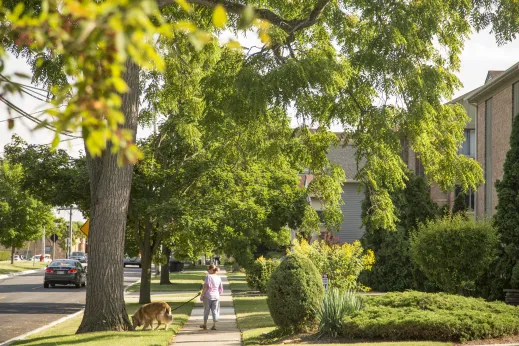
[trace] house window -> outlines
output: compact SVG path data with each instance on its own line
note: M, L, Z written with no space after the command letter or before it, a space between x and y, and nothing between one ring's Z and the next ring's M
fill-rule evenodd
M468 156L475 157L475 148L476 144L475 137L475 130L473 129L465 129L464 131L464 135L465 139L460 148L458 152L461 154Z
M415 174L418 176L425 176L424 167L419 157L416 157L415 162Z
M474 211L475 209L475 198L474 191L471 189L469 189L465 194L465 204L466 206L469 211ZM455 197L457 197L462 191L460 186L456 186L455 193Z
M490 217L492 214L492 184L493 186L492 177L492 98L485 101L485 197L484 201L485 206L485 210Z
M316 210L316 212L320 220L320 223L324 223L324 217L323 210Z
M519 82L517 82L512 85L512 97L513 107L512 119L517 115L519 114Z

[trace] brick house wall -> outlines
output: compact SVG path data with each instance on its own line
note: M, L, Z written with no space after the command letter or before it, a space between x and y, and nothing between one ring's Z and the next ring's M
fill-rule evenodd
M486 183L478 189L476 195L476 215L479 217L489 217L494 215L498 202L497 191L495 187L496 180L502 180L505 159L506 155L510 148L510 139L513 115L513 84L519 81L519 74L518 63L511 68L503 73L499 78L495 78L494 83L485 87L470 100L477 105L477 120L476 125L477 137L477 160L481 165L484 170ZM491 114L487 120L486 100L491 100ZM490 155L490 177L487 171L487 160ZM488 206L487 193L490 189L491 196L491 202ZM488 134L487 128L489 121L491 128Z
M482 104L478 104L477 109L477 119L476 134L477 138L476 145L476 152L477 154L476 159L484 169L486 163L485 156L485 140L484 142L485 134L485 103L483 102ZM481 217L484 213L485 201L485 195L484 193L485 189L485 185L482 185L476 192L476 213L477 217Z

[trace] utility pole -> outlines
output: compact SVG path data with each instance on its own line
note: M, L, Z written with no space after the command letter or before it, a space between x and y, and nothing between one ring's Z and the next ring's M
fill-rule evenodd
M43 227L43 231L42 244L42 253L45 261L45 227Z
M70 242L68 256L67 258L69 258L71 257L72 247L72 214L73 208L74 207L70 206L69 211L69 236Z
M72 250L72 213L75 208L73 208L73 206L68 207L70 208L56 209L59 211L69 211L69 242L67 243L66 256L67 259L70 258Z

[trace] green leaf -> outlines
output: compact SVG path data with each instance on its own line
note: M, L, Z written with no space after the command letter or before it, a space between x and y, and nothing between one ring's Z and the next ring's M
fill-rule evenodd
M57 148L60 142L60 138L58 134L55 134L54 138L52 142L51 146L53 149Z
M112 82L117 92L121 93L125 93L128 92L129 89L126 83L122 78L116 77L117 78L112 78Z
M223 28L227 22L227 13L225 9L222 5L217 5L214 10L213 15L213 23L216 28Z
M242 10L238 24L238 28L243 30L249 28L253 22L255 18L254 8L250 5L247 5L243 11Z

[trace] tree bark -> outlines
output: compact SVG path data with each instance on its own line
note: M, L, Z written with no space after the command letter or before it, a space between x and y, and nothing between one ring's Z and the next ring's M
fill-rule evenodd
M142 266L141 275L140 289L139 304L146 304L151 302L151 272L152 256L151 235L153 231L153 224L147 220L141 250L141 262Z
M15 247L16 246L12 245L11 252L11 264L14 264L14 259Z
M89 173L91 197L89 235L89 269L87 273L88 283L86 293L86 302L84 315L77 333L119 330L134 330L125 308L123 281L124 271L123 265L125 230L133 170L133 166L129 165L120 168L117 163L117 156L112 154L109 146L100 157L94 158L87 154L87 160ZM130 91L122 96L122 105L121 109L125 116L125 123L123 127L133 130L135 137L137 129L137 120L139 105L139 67L135 64L128 61L124 77Z
M171 249L168 247L164 247L164 253L167 259L167 263L164 265L162 265L161 272L160 281L160 285L168 285L172 284L169 278L169 261L171 254Z

